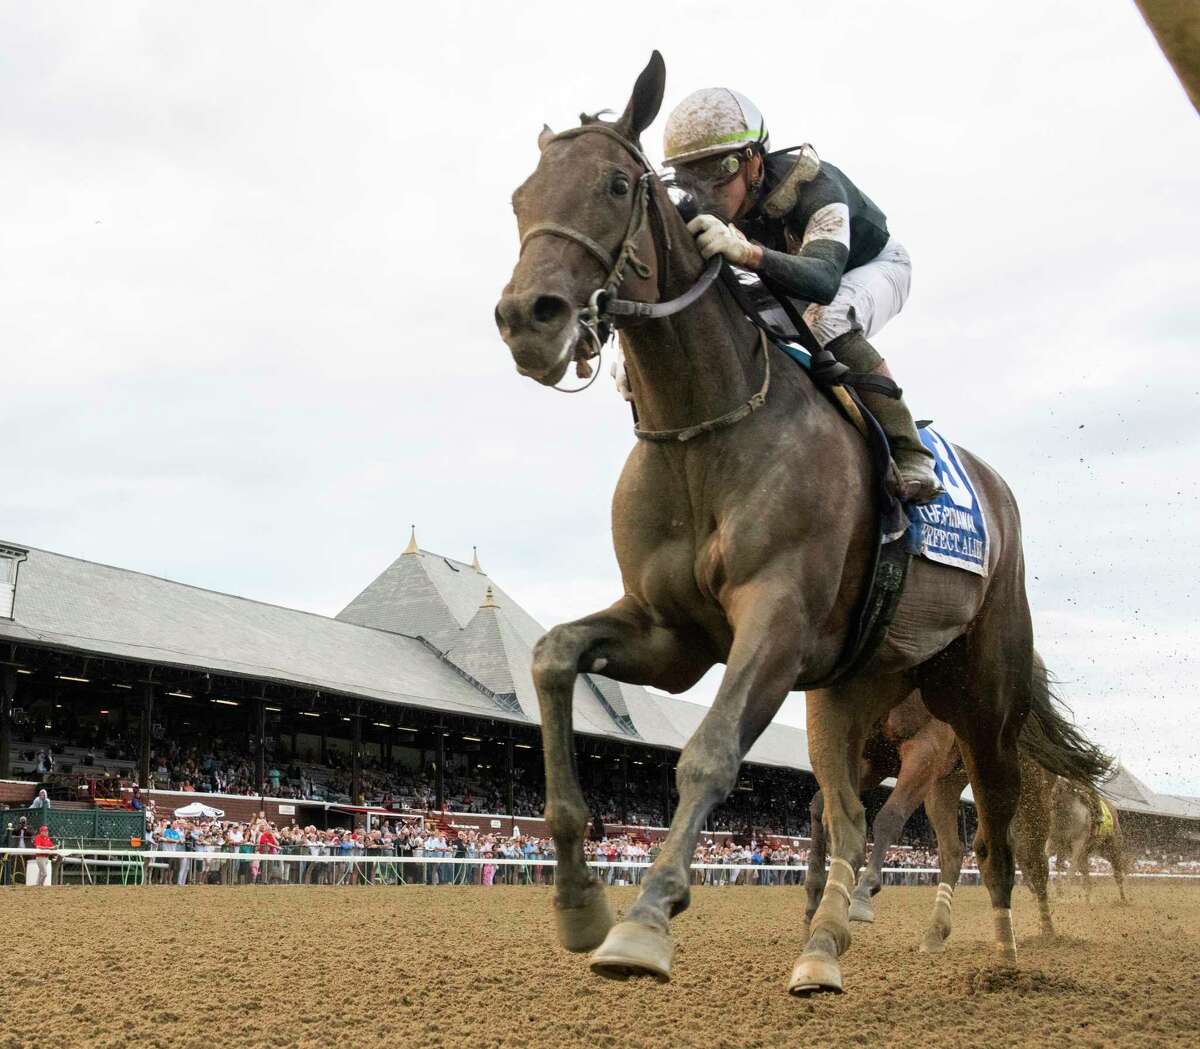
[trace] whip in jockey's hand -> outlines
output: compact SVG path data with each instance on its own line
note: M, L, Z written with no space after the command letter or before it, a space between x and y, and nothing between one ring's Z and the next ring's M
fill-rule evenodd
M812 146L771 154L764 117L747 98L726 88L706 88L689 95L671 112L664 134L665 163L675 168L679 184L693 193L702 212L688 224L705 259L719 254L735 265L755 272L796 302L816 340L854 372L890 375L887 365L868 340L899 312L908 296L912 265L906 250L890 235L885 214L836 167L819 159ZM932 456L923 445L904 400L863 391L859 395L887 433L900 479L900 497L913 502L927 502L941 493ZM763 314L779 327L787 326L782 309L766 307ZM620 388L623 372L619 362L613 367Z

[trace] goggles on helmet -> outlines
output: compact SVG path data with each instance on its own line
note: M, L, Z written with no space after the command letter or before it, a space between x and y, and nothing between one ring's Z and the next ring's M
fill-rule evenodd
M714 187L723 185L736 177L753 154L753 149L749 149L703 158L693 162L679 165L688 178Z

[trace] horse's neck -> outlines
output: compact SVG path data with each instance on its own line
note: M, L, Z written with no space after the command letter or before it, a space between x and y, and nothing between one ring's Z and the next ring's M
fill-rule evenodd
M761 387L763 366L757 330L745 319L719 282L694 304L672 317L634 327L622 334L628 370L642 429L665 430L688 426L722 415L749 399ZM691 237L680 220L668 229L677 250L669 255L662 293L665 300L681 296L698 279L703 263L692 248Z

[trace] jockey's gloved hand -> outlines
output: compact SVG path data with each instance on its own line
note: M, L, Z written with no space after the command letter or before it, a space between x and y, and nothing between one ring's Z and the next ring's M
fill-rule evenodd
M700 214L686 225L688 229L695 237L702 255L706 260L719 253L732 264L753 269L761 257L759 248L747 240L740 230L711 214Z

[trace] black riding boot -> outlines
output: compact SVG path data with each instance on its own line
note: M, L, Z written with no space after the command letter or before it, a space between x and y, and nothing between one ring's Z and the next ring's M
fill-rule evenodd
M860 398L880 424L888 438L900 483L899 497L905 502L924 503L937 498L943 491L934 469L934 458L922 442L911 414L903 399L868 391L858 391ZM834 338L826 347L838 361L854 372L883 375L892 378L885 362L859 328Z

